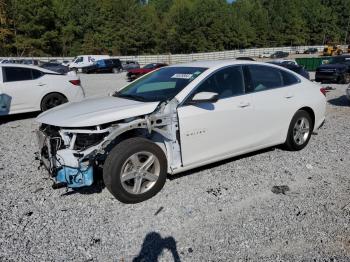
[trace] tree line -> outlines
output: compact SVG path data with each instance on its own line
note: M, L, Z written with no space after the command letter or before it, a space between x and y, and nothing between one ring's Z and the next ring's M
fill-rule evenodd
M343 43L350 40L349 26L350 20L350 0L238 0L230 4L225 0L73 0L0 0L0 56L73 56L79 54L98 54L127 55L173 53L184 53L228 50L255 47L260 47L321 44L327 42Z

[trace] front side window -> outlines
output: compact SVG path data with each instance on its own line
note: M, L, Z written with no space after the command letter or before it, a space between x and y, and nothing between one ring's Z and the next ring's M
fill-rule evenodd
M157 65L153 64L149 64L147 65L146 65L142 68L147 69L152 69Z
M250 81L247 92L257 92L271 89L281 87L283 86L283 78L280 70L279 69L267 66L255 65L249 65L248 68L250 79Z
M83 57L78 57L75 61L75 63L79 63L83 62Z
M28 68L12 67L5 67L4 66L3 71L4 82L23 81L28 80L32 80L32 70Z
M206 70L206 68L192 67L165 67L151 73L133 82L129 85L120 91L114 94L114 96L124 98L147 102L162 101L170 100L178 94L182 90L191 82Z
M196 94L200 92L210 92L217 93L220 100L221 99L230 97L244 94L244 83L242 69L240 66L232 66L234 67L229 67L216 72L199 85L195 92Z

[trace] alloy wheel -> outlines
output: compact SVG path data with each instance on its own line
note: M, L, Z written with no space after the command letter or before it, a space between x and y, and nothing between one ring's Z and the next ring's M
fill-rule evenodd
M121 183L124 189L131 194L137 195L145 193L151 189L156 183L159 177L160 173L160 163L157 157L153 154L149 152L144 151L133 154L129 157L124 163L121 170Z

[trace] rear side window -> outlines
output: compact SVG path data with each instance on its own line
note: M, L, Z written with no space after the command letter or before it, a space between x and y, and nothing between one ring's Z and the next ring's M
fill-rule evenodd
M281 72L279 69L267 66L255 65L249 65L248 68L250 78L250 82L247 89L248 89L247 92L257 92L276 88L284 86L283 85L283 78Z
M283 82L284 86L288 86L290 85L297 84L299 81L299 79L295 76L290 73L283 70L281 70L281 73L283 78ZM300 69L299 70L300 72Z
M4 67L3 70L3 74L4 82L24 81L36 79L40 78L43 74L41 71L33 69L16 67Z
M32 80L32 74L31 69L26 68L14 67L4 67L3 70L4 82L23 81L28 80Z

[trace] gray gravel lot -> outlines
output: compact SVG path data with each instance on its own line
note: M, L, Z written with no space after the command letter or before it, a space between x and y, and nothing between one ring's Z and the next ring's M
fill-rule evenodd
M0 261L158 261L239 261L350 261L350 127L350 104L344 97L345 85L332 85L338 89L328 93L327 123L312 138L309 145L301 152L288 152L278 148L272 148L191 171L168 179L164 188L156 197L137 205L126 205L115 200L109 192L100 185L80 191L53 190L46 171L38 168L39 164L34 154L37 150L34 134L36 126L34 121L35 113L6 118L0 128ZM81 77L88 96L92 96L110 92L124 85L123 75L93 75ZM289 190L280 195L274 186L288 186Z

